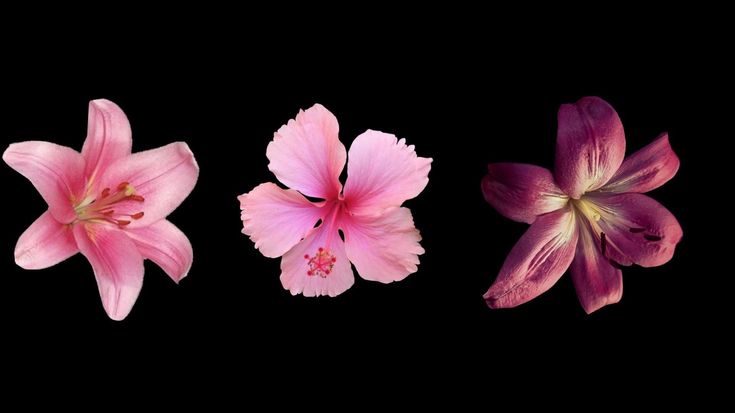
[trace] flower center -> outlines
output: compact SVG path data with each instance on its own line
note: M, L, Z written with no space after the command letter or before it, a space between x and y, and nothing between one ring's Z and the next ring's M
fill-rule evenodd
M619 248L615 245L614 240L610 240L602 228L602 224L613 228L617 227L628 228L628 231L632 234L638 235L650 242L657 242L662 240L662 236L654 234L653 232L646 228L634 225L634 223L625 220L610 209L582 196L580 199L570 199L571 204L575 210L585 217L593 233L598 238L602 255L607 258L612 265L618 268L622 268L622 265L608 256L608 252L609 248L613 248L619 251Z
M308 261L309 268L307 271L307 276L319 276L324 278L331 273L336 262L336 257L327 250L319 246L316 256L304 255L304 259Z
M127 182L122 182L116 188L115 192L112 192L110 188L104 188L97 197L87 196L78 204L74 208L77 215L77 221L87 221L99 223L106 222L114 224L121 228L130 224L132 220L138 220L144 216L144 212L141 211L133 214L125 214L116 212L114 208L124 201L131 201L141 203L145 201L144 197L137 195L134 187Z

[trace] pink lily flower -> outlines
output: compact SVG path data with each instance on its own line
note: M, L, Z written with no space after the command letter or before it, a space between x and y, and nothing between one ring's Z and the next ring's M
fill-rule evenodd
M3 161L31 181L48 205L48 209L21 235L15 249L15 262L24 269L43 269L54 265L80 252L89 260L94 272L103 306L109 317L115 320L123 320L133 307L142 286L144 271L143 259L150 259L158 265L177 283L187 275L192 263L192 248L187 236L165 218L188 196L197 181L198 166L186 143L180 142L131 155L132 141L130 126L126 116L118 106L108 100L94 100L89 105L88 134L80 153L70 148L47 142L31 141L11 144L3 154Z
M347 153L338 136L339 127L335 116L320 104L300 113L276 132L266 151L270 169L280 182L292 189L283 189L272 183L265 183L238 197L242 208L243 233L249 236L263 255L273 258L282 256L280 278L283 286L294 295L301 293L305 296L337 295L349 289L355 281L350 261L364 279L387 283L400 280L417 271L418 256L425 252L419 243L421 236L414 226L410 210L399 206L406 200L416 197L426 187L432 159L417 157L413 146L407 146L404 139L399 140L393 135L369 130L355 138L349 152L348 177L343 191L339 178L346 161ZM320 198L319 202L311 202L305 196Z
M490 164L482 183L482 190L487 201L499 212L510 219L532 224L507 256L496 280L484 296L489 308L513 307L533 299L553 286L569 267L579 300L587 314L620 300L622 295L622 267L635 264L645 267L662 265L670 260L683 233L675 217L659 203L643 194L662 185L675 175L679 167L679 159L670 147L667 133L624 160L626 142L622 124L615 110L605 101L596 97L584 97L574 104L564 104L559 108L555 173L534 165L507 163Z

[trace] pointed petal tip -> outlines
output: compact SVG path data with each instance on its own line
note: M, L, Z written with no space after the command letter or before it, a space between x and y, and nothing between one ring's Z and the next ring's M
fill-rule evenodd
M506 300L502 300L502 295L499 296L495 294L491 294L489 290L488 292L483 295L483 298L488 308L495 310L496 309L512 308L517 306L518 304L513 303Z
M200 168L193 153L187 143L182 141L178 141L173 143L177 148L180 155L185 159L191 162L195 169L199 172Z
M609 305L618 303L622 297L622 289L620 293L614 296L607 297L603 297L600 299L587 302L580 302L586 314L589 315Z

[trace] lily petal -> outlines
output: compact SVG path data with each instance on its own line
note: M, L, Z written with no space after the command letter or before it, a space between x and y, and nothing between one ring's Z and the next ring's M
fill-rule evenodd
M149 259L156 263L174 282L179 283L188 273L191 267L193 259L193 253L191 243L185 234L168 220L164 219L143 228L133 228L125 232L131 238L144 258Z
M399 140L393 135L371 130L369 130L355 138L349 151L348 175L344 192L345 199L351 211L357 214L369 214L378 213L384 208L400 206L405 200L416 197L427 185L432 159L419 157L415 153L413 145L407 146L404 139Z
M113 102L104 99L100 99L89 102L88 129L87 137L82 148L82 155L86 163L85 176L92 179L103 174L105 170L112 162L131 154L132 146L132 137L130 125L124 112Z
M591 228L587 227L580 227L580 233L575 256L570 268L572 277L579 300L587 315L609 304L617 303L621 299L623 290L622 281L622 272L619 268L615 268L601 252L596 239L590 235Z
M558 113L558 125L556 153L555 178L561 189L572 198L579 199L582 194L598 189L607 183L623 162L625 151L625 138L622 124L615 110L605 101L597 97L584 97L574 104L566 104L561 106Z
M329 229L335 228L328 222L312 230L305 239L284 255L281 262L281 269L282 273L280 277L283 287L289 290L293 295L302 294L307 297L324 295L337 296L351 287L354 282L354 275L349 261L345 253L344 243L340 238L335 229L333 234ZM334 258L334 266L330 269L328 274L317 271L319 266L312 263L311 259L316 259L325 264L328 270L329 260ZM320 253L319 248L324 249ZM309 271L313 272L309 276Z
M298 190L305 195L325 199L335 197L342 189L339 178L346 160L346 151L338 136L339 127L335 116L321 105L317 104L305 111L300 111L295 120L291 120L274 134L274 140L268 144L266 155L270 162L268 166L280 182L292 189Z
M662 265L672 258L677 243L681 240L683 233L682 229L675 217L662 205L646 195L634 193L612 195L594 194L588 198L600 208L602 218L598 222L601 229L606 235L607 243L618 250L636 264L646 267Z
M242 232L250 237L255 244L255 248L259 249L264 256L272 258L281 256L287 252L295 245L304 238L308 231L312 229L319 219L323 218L323 211L321 207L311 202L298 192L294 190L285 190L272 183L265 183L258 186L251 191L238 197L241 203L243 227Z
M73 149L47 142L37 141L28 141L11 144L3 154L3 159L8 165L31 181L48 205L49 211L59 223L72 223L76 217L73 205L78 201L84 189L84 183L83 172L85 163L81 155Z
M578 233L574 214L568 207L538 217L509 253L495 281L484 296L489 308L503 308L514 307L538 296L553 286L568 268L574 256L578 237Z
M488 165L488 174L483 178L481 186L485 198L501 215L516 221L525 222L530 224L534 222L537 216L560 209L567 204L568 198L556 184L550 171L544 168L533 165L513 163L494 163Z
M419 243L421 239L419 231L415 229L410 209L394 207L386 210L382 214L375 216L353 216L343 219L342 224L344 229L346 254L355 266L359 275L365 279L387 283L400 280L417 271L419 260L418 256L425 252Z
M73 231L74 237L81 252L89 261L93 268L102 302L104 308L110 318L118 321L124 319L130 312L137 298L142 287L144 271L143 258L132 240L121 230L109 225L80 224L74 226Z
M621 193L628 192L644 193L659 187L672 178L678 170L680 163L679 159L670 146L668 134L664 133L650 144L626 158L616 173L600 191Z
M15 261L17 265L25 269L40 269L47 268L61 262L74 255L79 251L69 225L61 224L52 216L50 212L46 210L20 237L15 248Z
M115 188L122 183L129 183L134 189L134 194L144 198L143 202L128 200L115 204L114 209L116 214L133 215L144 211L143 217L132 221L127 228L137 228L144 227L164 218L177 208L193 189L198 178L199 168L191 151L186 143L177 142L162 147L133 154L114 163L100 179L98 188Z

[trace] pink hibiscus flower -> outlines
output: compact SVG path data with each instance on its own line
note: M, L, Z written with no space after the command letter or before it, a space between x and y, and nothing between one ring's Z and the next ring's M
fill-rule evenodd
M401 280L417 270L418 256L424 252L419 243L421 236L415 228L410 210L399 206L406 200L416 197L427 185L431 159L417 157L413 146L407 146L404 139L399 140L393 135L369 130L355 138L349 152L348 177L343 191L339 178L346 161L347 153L338 136L337 118L325 108L318 104L298 115L277 131L267 149L269 168L281 182L292 189L282 189L272 183L265 183L240 196L244 234L248 235L263 255L273 258L281 256L281 284L293 294L337 296L355 283L350 261L363 278L385 283ZM311 202L305 196L320 198L320 202Z
M575 104L562 105L559 110L555 174L538 166L508 163L490 164L481 185L486 200L505 217L532 224L508 255L497 278L484 297L490 308L513 307L531 300L550 288L571 265L572 278L580 301L587 314L619 301L622 295L622 267L636 264L645 267L662 265L672 258L676 245L682 237L682 229L673 215L659 203L643 194L662 185L674 176L679 166L679 160L670 146L667 134L663 134L653 142L624 160L625 138L621 122L615 110L605 101L596 97L584 97Z
M3 154L3 161L31 181L48 205L48 209L20 236L15 251L15 262L24 269L40 269L50 267L80 252L89 260L93 269L104 309L111 319L122 320L127 316L135 302L142 286L144 271L143 259L152 259L177 283L188 274L192 261L192 247L186 236L165 218L188 196L197 181L198 167L186 143L180 142L131 155L132 140L130 127L126 116L118 106L108 100L94 100L89 105L88 134L80 153L70 148L46 142L32 141L11 144Z

